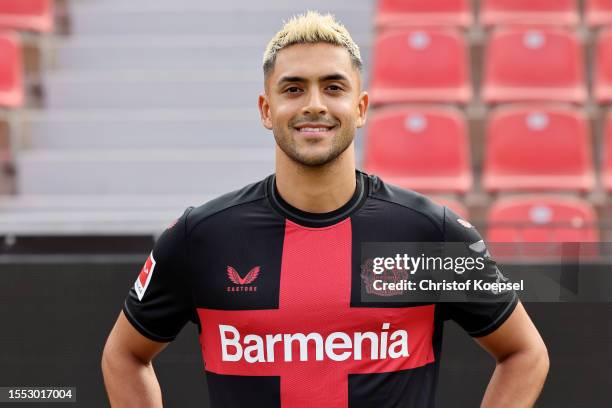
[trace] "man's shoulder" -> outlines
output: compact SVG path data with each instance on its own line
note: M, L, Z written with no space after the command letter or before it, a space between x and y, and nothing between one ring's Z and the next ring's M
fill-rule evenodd
M445 207L437 203L428 197L415 191L387 183L382 179L376 175L368 174L370 189L370 196L372 199L402 207L412 214L426 217L440 229L443 228L445 213Z
M267 191L266 186L271 176L262 180L252 183L241 188L224 194L209 201L199 206L190 208L188 216L186 220L186 228L188 232L196 225L208 218L221 213L229 209L264 199L267 195Z

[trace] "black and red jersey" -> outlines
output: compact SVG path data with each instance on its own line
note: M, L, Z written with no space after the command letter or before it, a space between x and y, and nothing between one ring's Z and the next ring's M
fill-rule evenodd
M517 295L511 291L496 293L494 302L414 303L410 302L363 302L360 249L363 242L464 242L468 246L482 240L476 230L449 210L414 192L387 185L377 177L358 171L356 192L347 204L329 213L308 213L295 208L283 200L276 189L274 175L187 211L161 235L125 301L124 312L136 329L151 340L171 342L189 320L199 326L200 340L212 407L433 407L439 365L443 322L452 318L472 336L484 336L499 327L511 313L517 303ZM499 277L495 263L491 259L480 273L483 279L493 281Z

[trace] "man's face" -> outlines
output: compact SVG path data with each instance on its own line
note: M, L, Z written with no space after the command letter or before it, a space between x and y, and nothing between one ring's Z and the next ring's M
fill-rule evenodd
M272 130L278 146L292 160L306 166L321 166L334 160L350 146L354 138L356 129L364 125L368 101L367 93L361 91L360 74L353 65L348 51L341 47L325 43L297 44L281 50L277 55L274 68L269 74L265 84L266 94L259 97L259 106L264 127Z

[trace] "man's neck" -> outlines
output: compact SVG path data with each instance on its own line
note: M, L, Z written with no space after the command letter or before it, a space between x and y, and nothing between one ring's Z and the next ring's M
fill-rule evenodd
M280 195L288 204L302 211L314 213L324 213L333 211L341 207L351 199L356 189L356 181L354 151L354 146L352 145L336 159L327 165L319 167L309 167L298 164L285 155L277 145L276 152L276 186Z

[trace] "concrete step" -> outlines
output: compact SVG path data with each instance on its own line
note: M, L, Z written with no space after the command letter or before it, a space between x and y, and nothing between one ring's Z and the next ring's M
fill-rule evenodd
M256 109L258 96L263 90L263 79L260 72L221 71L151 71L145 72L137 71L116 71L75 73L58 73L46 75L43 80L45 92L45 107L49 109L152 109L169 108L192 109L234 109L249 108Z
M72 5L70 9L72 35L123 34L179 34L244 33L257 32L271 36L281 28L282 24L294 15L305 11L304 5L286 2L279 6L264 6L265 2L256 2L232 5L211 5L212 2L202 2L194 6L178 7L171 1L156 7L144 7L130 2L122 6ZM370 3L365 3L362 7L357 4L347 2L346 6L341 8L322 5L319 12L330 12L353 33L369 33L372 25L372 8ZM309 3L307 7L312 7Z
M249 72L261 72L263 52L269 38L258 34L246 35L156 36L106 36L58 38L50 42L46 63L47 69L66 71L125 70L170 70L193 69L209 70L236 69ZM370 37L353 38L360 46L364 66L368 65L370 58Z
M272 132L264 128L260 121L258 109L254 107L246 110L212 110L194 111L156 110L144 111L140 110L115 112L111 111L57 111L51 110L31 111L21 115L23 122L21 148L38 150L75 149L180 149L225 148L268 148L272 150L275 143Z
M18 194L203 194L212 195L239 188L252 182L262 179L274 171L274 149L248 149L214 150L210 149L170 150L126 149L118 150L25 151L19 153L16 158L17 173L16 180Z

